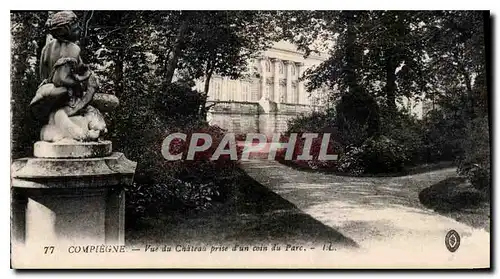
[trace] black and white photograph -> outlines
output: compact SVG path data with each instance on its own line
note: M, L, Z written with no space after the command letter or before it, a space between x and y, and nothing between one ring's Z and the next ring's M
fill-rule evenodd
M11 269L107 268L223 269L491 269L492 176L492 16L489 11L473 10L58 10L10 10L10 221Z

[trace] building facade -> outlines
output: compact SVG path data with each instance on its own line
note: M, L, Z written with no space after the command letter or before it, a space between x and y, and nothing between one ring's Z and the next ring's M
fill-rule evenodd
M211 79L208 97L208 103L213 105L208 114L208 122L235 133L263 133L286 132L288 120L302 113L308 113L325 105L326 90L318 90L311 92L305 91L304 81L299 79L307 69L323 62L327 58L326 54L314 54L304 59L303 53L297 52L295 45L282 41L276 43L269 49L261 53L260 57L249 62L249 71L244 78L233 80L226 77L215 76ZM196 90L203 91L204 83L202 79L196 83Z
M327 59L327 53L312 54L306 58L294 45L284 41L276 42L270 49L265 51L256 59L249 61L249 71L244 78L233 80L226 77L216 76L212 77L208 96L208 103L213 105L208 114L207 119L211 125L215 125L235 133L264 133L269 135L276 132L281 133L287 130L288 121L296 116L325 108L328 89L319 89L311 92L307 92L304 85L306 81L299 79L307 69L318 65ZM404 108L416 117L421 119L424 114L423 102L403 97L398 103L400 108ZM204 92L204 80L196 82L196 89Z

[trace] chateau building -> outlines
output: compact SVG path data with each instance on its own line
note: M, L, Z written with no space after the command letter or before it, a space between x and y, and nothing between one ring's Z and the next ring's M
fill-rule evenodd
M318 54L313 54L306 58L303 57L303 53L297 51L295 46L284 41L276 43L269 49L260 54L260 58L249 61L250 71L244 78L233 80L225 77L215 76L211 79L208 97L208 102L214 104L208 115L209 122L213 125L217 125L231 132L240 133L256 132L269 134L275 132L286 132L288 120L302 113L306 113L319 108L325 105L326 89L318 90L311 92L307 92L303 81L299 79L306 69L319 64L327 58L326 53ZM196 89L203 91L204 85L202 80L196 83Z
M306 58L298 51L294 45L284 41L276 42L270 49L261 53L260 57L249 62L250 71L243 78L232 80L226 77L215 76L211 78L208 99L208 103L213 105L209 112L207 117L210 124L215 125L235 133L264 133L269 135L276 132L280 133L286 131L289 120L301 114L322 109L328 104L326 100L328 88L307 92L304 85L305 81L299 79L306 70L319 64L327 59L327 53L312 54ZM418 118L422 118L423 112L422 102L404 98L399 102L399 106L404 107ZM205 83L201 80L196 83L196 89L202 91Z

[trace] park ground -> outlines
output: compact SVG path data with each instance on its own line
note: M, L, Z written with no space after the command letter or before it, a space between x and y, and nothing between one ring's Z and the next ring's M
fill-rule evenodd
M421 264L434 263L434 258L461 259L463 264L469 264L472 258L476 267L488 267L490 254L490 205L486 202L478 202L471 197L463 196L464 191L469 193L470 186L456 174L456 168L449 167L398 177L352 177L298 170L274 161L255 160L242 163L237 179L241 182L228 202L218 205L210 210L189 216L173 215L155 219L145 220L142 227L127 232L127 242L131 245L147 243L176 244L180 243L199 244L243 244L264 245L273 243L309 245L308 247L327 245L337 251L357 251L371 260L382 255L380 264L392 263L402 257L419 259ZM461 246L457 252L451 254L445 247L444 240L446 233L453 229L461 235ZM452 207L457 203L463 202L457 207Z

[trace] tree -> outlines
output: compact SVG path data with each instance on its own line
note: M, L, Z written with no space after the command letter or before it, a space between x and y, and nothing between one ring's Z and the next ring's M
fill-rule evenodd
M378 105L372 95L368 93L362 83L362 51L359 30L361 24L366 21L367 12L341 11L328 12L322 11L301 11L290 15L282 13L283 26L285 26L284 37L298 46L299 50L303 50L306 56L313 52L317 52L326 45L318 45L318 41L332 42L327 46L329 55L328 59L315 68L307 70L303 78L309 80L306 86L309 91L326 86L333 90L329 101L336 103L336 124L343 137L342 141L346 144L351 143L359 145L368 137L377 134L379 130L379 120Z
M248 72L248 61L256 57L258 53L271 46L272 41L276 39L275 26L271 12L253 11L211 11L200 13L196 16L190 16L193 20L189 26L189 39L186 43L179 67L183 75L183 79L192 80L203 78L204 82L204 99L208 96L211 78L216 74L233 79L237 79ZM207 108L203 104L202 117L206 114Z
M40 81L38 74L38 67L40 54L45 42L44 25L48 16L48 12L33 12L29 13L13 11L11 14L11 113L12 117L11 124L11 141L12 139L11 153L13 158L33 155L32 154L33 143L39 138L38 132L41 125L30 113L29 104L36 91Z
M477 11L443 11L430 27L429 37L430 45L429 51L430 69L434 76L433 82L435 90L434 94L429 96L439 103L439 98L445 102L451 98L457 98L461 100L459 104L471 118L480 115L487 115L488 98L486 81L485 36L484 26L489 20L489 14Z

